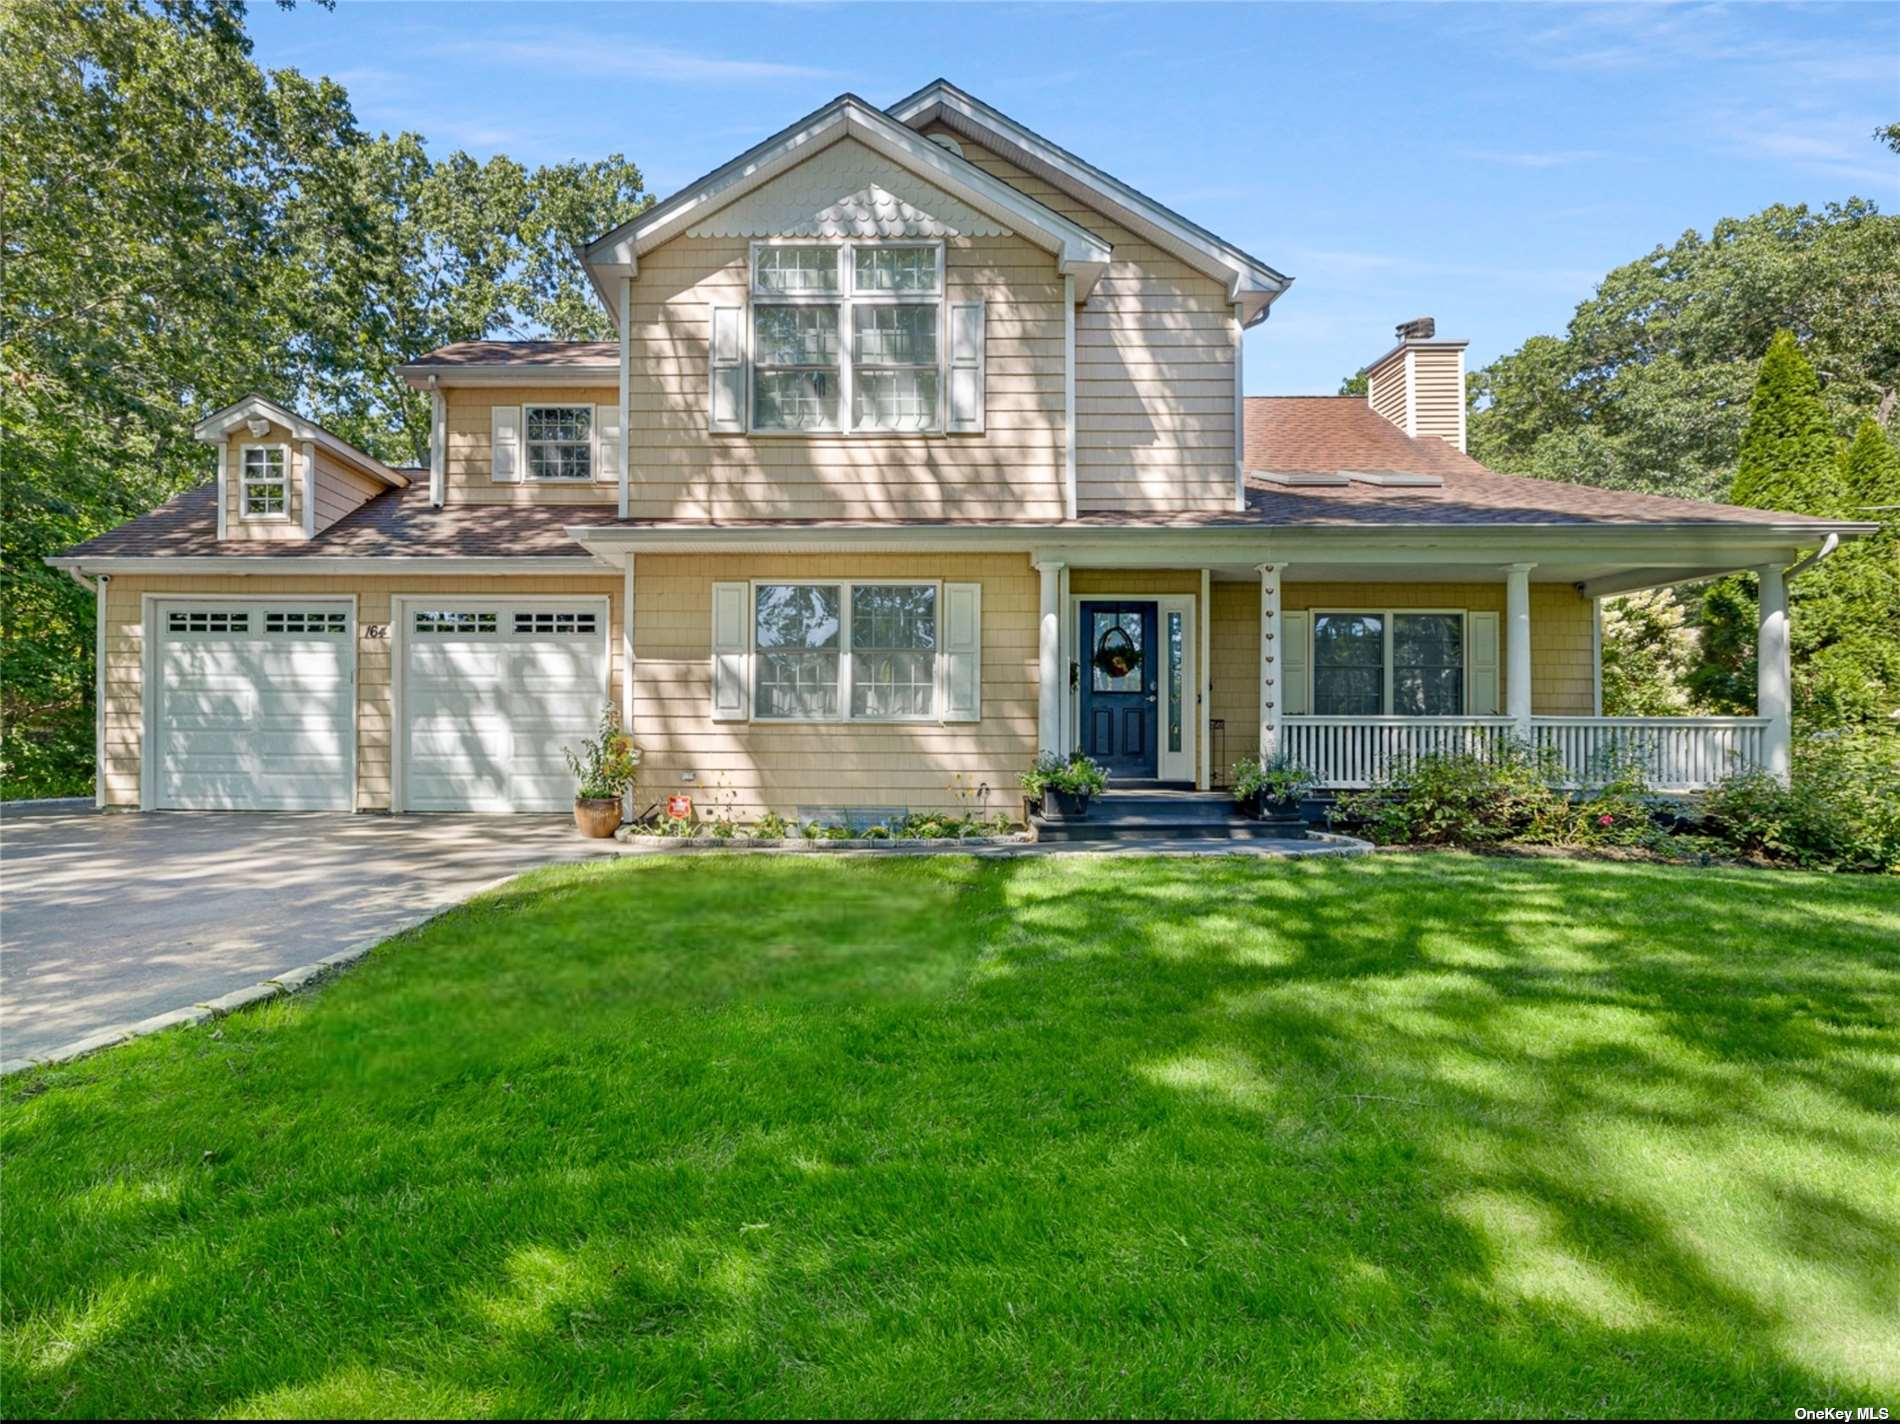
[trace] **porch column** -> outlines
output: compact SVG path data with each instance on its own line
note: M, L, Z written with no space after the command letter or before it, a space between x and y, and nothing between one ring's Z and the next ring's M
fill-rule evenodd
M1280 657L1283 645L1280 570L1276 564L1259 565L1260 588L1259 756L1263 762L1280 752L1283 711L1281 664Z
M1035 565L1040 577L1038 735L1039 751L1062 752L1063 694L1061 648L1062 599L1061 595L1063 562L1039 561Z
M1791 768L1791 671L1786 582L1781 565L1765 565L1756 570L1759 582L1758 619L1758 715L1768 721L1763 736L1763 769L1785 785L1789 781Z
M1527 746L1533 737L1532 710L1532 679L1529 575L1535 564L1517 563L1508 566L1506 587L1507 693L1507 713L1515 722L1514 735Z

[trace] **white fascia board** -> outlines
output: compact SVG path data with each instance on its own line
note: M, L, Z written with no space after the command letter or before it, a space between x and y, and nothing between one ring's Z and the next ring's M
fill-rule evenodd
M676 237L687 228L840 140L851 138L1009 227L1056 256L1060 273L1076 276L1079 295L1086 296L1106 269L1113 248L1095 234L859 100L848 95L737 158L694 185L585 247L587 265L633 276L640 255Z
M1101 204L1109 215L1200 271L1228 285L1228 300L1246 308L1245 324L1252 325L1293 280L1146 195L1065 150L1030 129L940 79L888 109L889 116L908 127L920 128L934 118L953 116L978 137L1030 159L1070 185L1078 197Z
M406 488L410 482L408 478L375 457L342 440L309 420L263 396L252 394L202 419L192 427L193 436L206 443L217 444L250 419L261 416L287 428L295 440L315 443L373 477L395 488Z
M297 557L249 556L204 556L198 557L130 556L51 557L43 561L54 568L81 573L238 576L255 575L276 577L357 575L454 577L459 575L548 577L553 576L598 577L605 567L618 568L618 559L608 566L597 559L572 556L524 557L332 556L313 555Z

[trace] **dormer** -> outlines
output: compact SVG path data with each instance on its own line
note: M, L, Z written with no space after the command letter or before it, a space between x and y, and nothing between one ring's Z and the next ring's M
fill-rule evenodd
M218 534L219 541L297 542L311 538L385 489L407 487L407 476L276 402L254 394L205 418L193 427L194 437L217 448Z

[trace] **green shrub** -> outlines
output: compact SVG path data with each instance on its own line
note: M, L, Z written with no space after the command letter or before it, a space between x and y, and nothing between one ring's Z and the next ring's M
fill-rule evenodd
M1587 792L1573 794L1565 785L1561 765L1551 748L1535 754L1520 745L1508 743L1488 753L1430 754L1404 764L1371 790L1340 797L1333 815L1377 843L1480 846L1512 843L1569 846L1643 843L1652 836L1650 794L1641 762L1625 757L1598 769L1600 783Z
M1701 831L1728 848L1811 869L1900 872L1900 732L1881 729L1816 735L1799 742L1793 750L1791 784L1785 787L1763 772L1738 775L1722 783L1703 803Z
M1019 781L1024 793L1032 799L1039 799L1047 789L1083 796L1099 795L1106 789L1108 778L1106 769L1077 749L1065 759L1053 752L1041 752L1030 769L1021 774Z

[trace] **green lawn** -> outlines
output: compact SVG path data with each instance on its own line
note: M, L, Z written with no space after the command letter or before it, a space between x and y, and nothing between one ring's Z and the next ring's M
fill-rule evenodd
M2 1405L8 1414L1633 1414L1789 1415L1797 1407L1900 1403L1900 881L1443 856L1334 861L657 858L548 870L516 882L393 944L321 992L11 1082L0 1092Z

